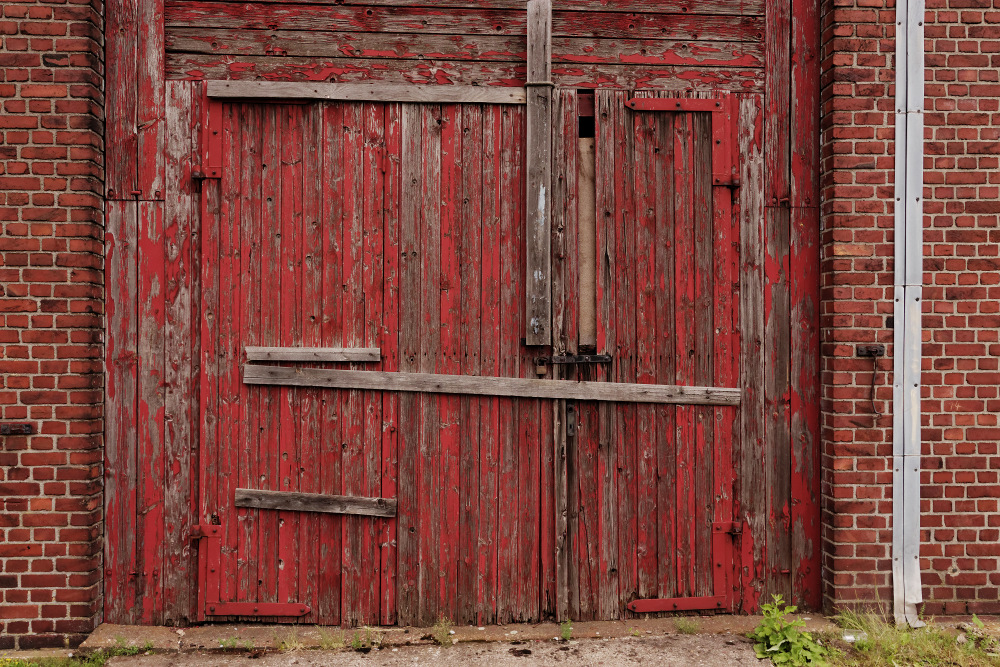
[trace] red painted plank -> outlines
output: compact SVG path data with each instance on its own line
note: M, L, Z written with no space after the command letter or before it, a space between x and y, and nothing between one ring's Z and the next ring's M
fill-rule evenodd
M313 105L304 111L302 119L302 207L301 228L302 248L301 273L302 289L300 342L306 346L321 346L325 344L323 333L323 266L328 258L323 254L324 226L324 211L322 207L322 183L326 179L322 167L324 131L322 105ZM320 469L313 463L322 460L322 433L327 421L321 400L322 390L302 388L295 390L299 414L299 457L296 462L299 491L322 494L322 480ZM317 622L319 607L319 536L321 516L315 513L298 514L300 550L294 567L298 580L298 593L296 601L310 606L311 612L304 620Z
M500 375L506 377L517 377L519 371L520 331L522 303L519 276L523 275L523 255L520 244L522 223L514 194L521 191L520 171L517 164L522 133L522 116L517 109L502 108L502 142L498 153L500 160L500 239L501 247L500 270ZM517 465L518 461L518 413L520 405L516 399L503 399L499 399L499 490L497 622L504 623L514 619L518 606L518 578L524 575L518 556L519 509Z
M139 163L139 146L137 126L139 46L138 42L139 0L114 0L106 6L106 79L111 85L107 86L105 98L105 192L109 200L130 200L135 198L138 185ZM129 605L121 609L132 609Z
M163 200L165 187L164 150L166 141L164 64L165 58L165 21L162 0L140 0L138 4L137 25L138 48L135 84L137 89L135 116L136 148L138 154L136 186L140 198L148 200ZM110 78L106 80L116 82L112 87L120 88L132 82L131 78L117 80ZM111 41L123 39L124 35L118 33Z
M506 193L502 177L501 146L505 136L503 125L504 109L498 106L483 107L482 186L481 296L480 340L481 374L496 376L500 375L501 317L500 307L503 253L501 245L501 207ZM499 574L500 442L500 398L480 399L480 454L478 508L479 517L477 601L477 623L494 623L497 619Z
M342 216L345 154L343 140L344 104L323 104L322 108L322 169L321 173L323 222L322 305L322 332L324 344L341 346L344 340L343 323L343 285L345 280L341 258L344 247ZM322 516L319 522L319 589L318 614L320 622L335 625L342 624L341 601L343 590L343 516ZM343 455L342 440L344 419L341 408L342 391L323 391L321 408L326 416L321 436L320 457L321 493L344 494L342 464Z
M457 244L460 248L460 282L450 288L460 290L459 312L454 322L459 324L459 371L465 375L481 375L480 342L480 329L487 325L482 318L482 285L483 187L483 105L462 105L455 122L460 121L461 145L460 224L452 232L458 239ZM457 603L455 621L459 623L477 623L479 562L479 532L481 521L479 510L480 484L480 416L485 400L477 397L462 397L460 401L459 486L457 587Z
M635 383L656 383L656 350L657 336L656 287L654 282L657 275L656 200L656 145L657 122L663 121L647 113L624 117L631 123L634 143L635 176L633 180L636 235L633 259L634 280L635 348ZM657 596L657 564L656 405L635 406L637 435L636 452L636 594L640 599Z
M420 252L421 268L421 294L419 368L420 372L434 372L440 348L441 314L441 216L441 156L443 116L440 106L422 106L422 164L424 194L421 204ZM432 625L440 615L441 575L440 550L443 522L439 493L442 486L440 452L440 414L437 396L422 395L419 399L421 410L420 454L417 473L421 519L419 533L419 620L426 625Z
M361 108L361 120L363 128L362 178L363 216L362 274L364 306L364 319L361 325L361 337L359 341L362 347L377 347L383 325L383 292L384 172L386 117L385 104L364 104ZM375 392L363 392L363 404L364 438L359 467L362 474L360 492L369 497L376 496L380 490L380 452L382 437L382 396ZM372 625L379 623L380 615L378 563L379 553L376 530L384 520L359 517L357 520L362 541L363 565L367 575L358 605L361 618L365 624Z
M461 339L460 312L462 297L461 252L462 142L461 106L444 104L441 108L440 203L440 255L436 258L440 265L440 331L436 373L459 374L461 370ZM446 527L440 534L440 613L454 619L458 603L457 591L460 530L456 530L459 525L459 453L461 433L460 402L457 396L441 396L438 400L440 425L440 485L437 497L442 525Z
M385 170L383 202L384 212L384 321L379 337L379 346L382 351L381 371L395 371L399 369L400 279L400 213L401 173L400 155L402 148L401 126L402 112L400 104L393 104L386 108L385 151L383 166ZM382 625L395 624L397 617L396 601L397 583L397 517L382 520L380 538L380 569L381 575L380 616ZM396 392L384 392L382 398L383 420L381 476L381 498L396 498L398 493L398 457L399 397Z

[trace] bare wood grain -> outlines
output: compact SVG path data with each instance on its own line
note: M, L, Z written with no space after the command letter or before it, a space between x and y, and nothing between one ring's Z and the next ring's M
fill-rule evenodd
M585 400L608 402L671 403L693 405L739 405L741 391L737 388L594 382L577 382L516 378L366 371L303 369L246 364L244 368L244 382L251 384L290 386L316 386L348 389L534 398Z
M208 97L221 98L305 99L340 101L405 102L420 103L471 103L494 104L524 104L526 97L524 89L516 87L494 87L463 85L433 86L416 84L299 82L279 81L227 81L216 80L207 82Z
M392 517L396 515L397 501L392 499L293 492L282 492L237 488L235 492L235 506L240 507L291 511L359 515L379 517Z

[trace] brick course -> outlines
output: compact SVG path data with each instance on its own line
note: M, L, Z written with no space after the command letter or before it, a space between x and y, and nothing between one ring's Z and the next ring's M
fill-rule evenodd
M0 21L0 135L0 351L0 412L3 422L30 422L35 435L0 437L0 649L49 647L77 643L97 622L100 574L102 382L103 127L103 9L98 0L11 1L3 3Z
M921 563L926 613L1000 613L998 480L1000 320L1000 208L998 158L1000 151L1000 11L988 0L926 0L926 68L922 435ZM893 194L894 4L880 0L829 0L824 4L823 145L823 464L825 602L828 608L863 602L891 606L891 389ZM889 356L879 361L875 408L886 415L876 418L871 403L872 359L857 358L855 345L872 342L890 343Z

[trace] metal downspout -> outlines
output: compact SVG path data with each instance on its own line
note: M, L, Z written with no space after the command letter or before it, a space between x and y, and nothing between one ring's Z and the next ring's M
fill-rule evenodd
M919 552L920 542L920 503L921 411L920 400L922 337L921 306L923 267L923 204L924 0L898 0L896 7L896 88L895 111L894 261L893 445L893 518L892 569L895 621L917 627L924 624L918 619L922 599Z

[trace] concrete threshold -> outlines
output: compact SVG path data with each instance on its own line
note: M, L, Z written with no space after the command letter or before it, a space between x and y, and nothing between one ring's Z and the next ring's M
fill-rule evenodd
M376 645L383 647L437 644L439 638L453 643L476 642L552 641L561 639L562 627L557 623L515 624L492 626L453 626L449 629L404 627L366 627L348 628L307 625L280 625L219 623L180 628L172 627L101 624L81 646L80 650L86 652L104 648L132 646L149 648L152 652L228 651L263 651L305 649L353 648ZM727 634L744 636L760 623L761 616L738 616L712 615L606 621L578 621L572 623L572 639L603 639L688 634ZM804 620L809 631L835 631L837 626L821 615L802 614L795 616Z

